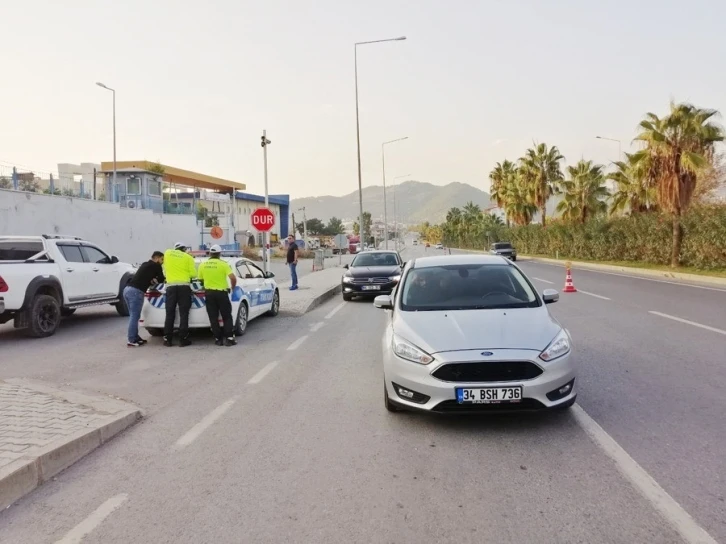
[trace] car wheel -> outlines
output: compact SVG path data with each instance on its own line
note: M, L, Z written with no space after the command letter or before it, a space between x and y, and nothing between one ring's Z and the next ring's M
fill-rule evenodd
M248 313L247 306L245 302L241 302L238 312L237 318L235 324L235 336L241 336L245 333L248 321Z
M32 301L29 310L29 326L27 330L27 335L37 338L41 338L50 336L54 334L60 323L61 315L61 310L57 299L49 295L36 295Z
M146 328L147 333L148 332L150 336L155 337L162 337L164 333L162 328Z
M388 395L387 390L384 383L384 404L387 411L392 412L400 412L399 408L392 403Z
M279 291L276 289L274 293L271 308L266 315L273 317L279 314L280 302Z
M516 261L518 259L516 257L512 257L512 261Z
M68 317L72 315L76 312L76 308L62 308L61 311L61 316L64 317Z
M352 296L352 295L347 294L343 294L343 300L346 301L351 301L353 297Z

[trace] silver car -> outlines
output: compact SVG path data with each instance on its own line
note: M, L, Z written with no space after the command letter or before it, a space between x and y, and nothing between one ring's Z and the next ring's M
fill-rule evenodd
M560 299L556 290L548 289L540 296L524 273L512 262L502 257L482 255L456 255L418 258L408 263L396 291L392 295L376 297L375 307L389 310L389 319L382 341L386 408L393 412L403 409L415 409L442 413L522 411L567 408L574 404L576 397L575 380L576 368L570 335L550 314L547 305Z

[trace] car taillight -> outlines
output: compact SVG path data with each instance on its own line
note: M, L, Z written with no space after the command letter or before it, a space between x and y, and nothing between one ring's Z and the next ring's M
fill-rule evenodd
M9 286L8 285L2 277L0 275L0 293L6 292L9 290Z

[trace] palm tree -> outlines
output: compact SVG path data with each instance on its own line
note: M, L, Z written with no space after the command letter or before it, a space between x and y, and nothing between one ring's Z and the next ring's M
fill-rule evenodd
M504 209L507 201L507 193L506 191L512 176L516 173L516 165L508 160L506 160L502 163L497 163L494 168L490 173L489 177L491 181L490 193L490 198L496 203L497 207Z
M543 227L546 227L546 205L550 197L559 192L559 184L562 179L560 163L564 158L555 145L550 148L543 143L528 150L522 160L520 170L524 169L524 175L534 184L533 191L534 203L540 211Z
M507 199L505 205L505 212L508 219L518 225L527 225L531 223L533 217L537 210L537 206L534 203L533 188L525 174L520 168L509 177L507 185Z
M564 199L557 205L557 211L561 213L563 218L570 221L577 221L584 223L588 218L593 217L600 213L606 212L607 208L606 200L609 194L604 184L603 165L594 165L592 161L581 160L574 166L568 167L569 180L562 182L564 193Z
M648 182L643 162L634 154L625 153L626 160L615 162L616 171L608 174L607 178L616 182L618 189L613 195L609 213L612 215L629 210L631 214L640 213L657 210L656 190L654 185Z
M640 124L641 132L635 139L645 143L646 149L636 154L647 170L646 179L655 185L658 203L662 209L672 215L673 239L672 243L671 266L675 267L679 265L682 242L681 216L687 210L699 180L704 177L712 165L714 156L714 143L724 141L724 129L712 122L718 111L710 109L702 109L686 103L676 104L671 102L669 114L662 118L652 113L648 113Z

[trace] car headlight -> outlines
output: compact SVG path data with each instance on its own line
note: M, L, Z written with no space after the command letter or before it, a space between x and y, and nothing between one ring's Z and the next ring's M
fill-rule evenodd
M392 345L394 353L399 357L415 363L426 365L430 363L434 360L432 356L394 334Z
M401 278L401 276L399 273L398 275L394 275L389 277L388 280L392 282L399 282Z
M353 279L352 276L346 276L348 275L344 276L343 275L342 281L345 283L351 283Z
M571 348L569 336L563 328L549 345L539 356L543 361L549 362L560 357L561 357L570 352Z

